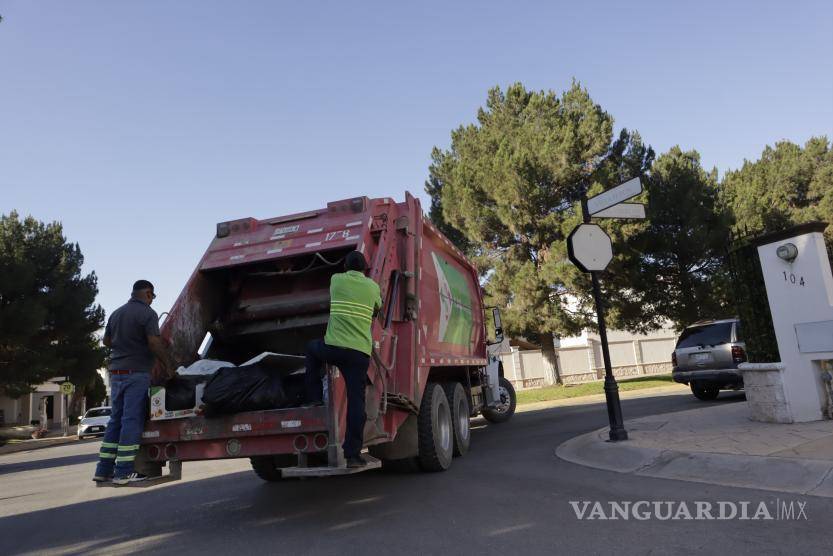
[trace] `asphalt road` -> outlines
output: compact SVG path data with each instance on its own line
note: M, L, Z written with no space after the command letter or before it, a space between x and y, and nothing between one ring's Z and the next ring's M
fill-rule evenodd
M184 464L184 481L146 488L95 488L90 481L99 442L91 441L0 457L0 554L150 553L195 554L586 554L590 553L653 554L713 553L718 554L828 554L833 533L833 500L617 474L578 466L556 459L554 449L564 440L607 424L604 404L594 403L519 413L506 425L489 425L476 421L470 454L454 462L449 472L433 474L394 474L375 471L354 476L268 484L257 479L244 460ZM578 520L569 501L642 501L684 502L693 508L696 501L765 503L772 509L782 501L803 502L807 520ZM626 418L703 407L688 393L625 400L623 405ZM731 403L740 397L731 395L714 403Z

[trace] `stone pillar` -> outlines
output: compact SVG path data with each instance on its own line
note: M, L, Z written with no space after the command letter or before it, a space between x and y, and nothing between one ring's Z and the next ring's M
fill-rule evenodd
M596 364L595 341L594 339L588 337L587 342L588 366L588 372L595 372L597 380L598 379L604 378L604 368L599 368Z
M784 366L779 363L743 363L738 366L742 373L746 398L751 420L756 421L778 423L793 423L793 418L789 403L785 394L783 376Z
M520 381L520 385L523 389L525 379L522 359L520 355L520 351L518 347L510 347L512 360L514 376L516 381Z
M823 419L822 410L826 399L817 361L833 359L833 277L823 235L826 223L810 223L797 226L791 229L766 235L755 239L753 243L757 247L774 329L783 370L780 374L788 410L794 423Z
M639 339L633 341L633 348L635 363L637 369L637 373L642 375L646 374L645 372L645 368L643 364L643 360L640 341Z

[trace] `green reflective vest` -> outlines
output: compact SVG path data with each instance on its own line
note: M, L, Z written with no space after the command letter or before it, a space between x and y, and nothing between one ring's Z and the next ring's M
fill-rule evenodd
M360 272L351 270L346 272L333 275L330 284L330 314L325 339L326 345L350 348L370 355L372 347L371 329L374 312L382 307L379 286Z

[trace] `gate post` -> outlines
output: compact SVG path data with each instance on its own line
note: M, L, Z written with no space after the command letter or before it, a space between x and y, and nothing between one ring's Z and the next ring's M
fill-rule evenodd
M751 241L758 254L780 360L784 369L779 373L783 386L782 400L759 400L777 405L786 411L779 421L798 422L820 420L829 404L819 362L833 360L833 278L823 233L828 224L815 222L760 236ZM756 372L754 365L748 365L743 374Z

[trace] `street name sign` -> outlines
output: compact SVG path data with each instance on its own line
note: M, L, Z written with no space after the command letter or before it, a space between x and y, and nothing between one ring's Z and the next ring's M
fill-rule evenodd
M609 218L632 219L646 219L645 205L638 203L620 203L618 204L593 214L593 217L598 218Z
M595 196L587 200L587 208L589 215L593 216L602 211L638 195L642 192L642 185L638 176L613 188Z
M611 238L597 224L579 224L570 234L567 239L568 257L582 272L603 271L613 258Z
M645 208L643 204L623 202L643 192L640 178L636 177L621 184L590 199L582 197L582 218L584 223L576 226L567 238L568 257L581 271L590 273L605 372L604 388L610 425L609 436L610 441L621 441L629 439L624 425L618 389L611 365L605 320L605 313L599 274L606 268L613 258L611 239L599 225L590 223L592 217L645 219Z

